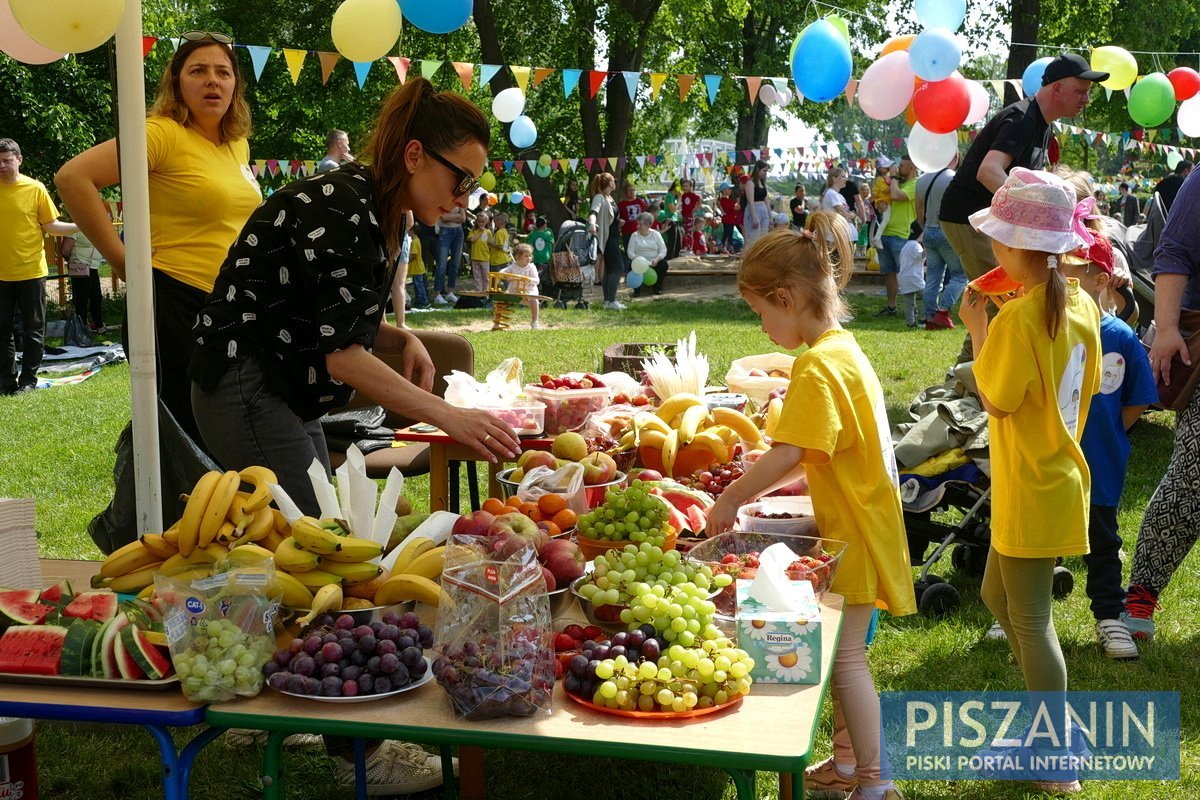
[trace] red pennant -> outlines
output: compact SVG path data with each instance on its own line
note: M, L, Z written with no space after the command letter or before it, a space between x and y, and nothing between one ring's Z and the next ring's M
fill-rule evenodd
M142 36L143 54L144 59L154 47L157 41L157 38L152 36Z
M588 172L592 171L595 158L583 158L585 167Z
M514 162L514 171L518 173L523 172L526 162L523 160L518 160Z
M502 172L504 165L503 161L496 160L492 162L493 172L498 173Z
M592 70L588 72L589 94L589 99L594 99L608 75L608 72Z

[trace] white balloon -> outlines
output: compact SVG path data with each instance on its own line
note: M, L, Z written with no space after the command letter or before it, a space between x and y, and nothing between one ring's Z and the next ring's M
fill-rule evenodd
M915 80L909 61L909 54L904 51L894 51L883 56L870 65L863 74L856 94L860 107L867 116L877 120L888 120L904 112L912 98Z
M915 165L924 172L938 171L946 167L957 153L958 143L957 132L936 134L927 130L918 122L913 125L907 140L909 156Z
M650 262L643 257L639 256L633 259L631 263L631 270L636 273L643 274L650 269Z
M1180 130L1184 135L1191 137L1200 136L1200 94L1181 102L1177 112L1177 123Z
M526 99L521 89L514 87L500 91L494 98L492 104L493 115L501 122L510 123L523 113Z
M990 96L980 81L968 80L968 86L971 102L967 117L964 121L965 126L979 122L986 116L990 106Z
M769 84L764 84L760 87L758 98L760 102L767 106L772 106L777 104L779 99L778 95L773 85Z

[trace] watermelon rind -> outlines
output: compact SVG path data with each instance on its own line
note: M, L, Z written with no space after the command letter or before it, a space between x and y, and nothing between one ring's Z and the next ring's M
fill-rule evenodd
M114 657L118 667L119 677L125 680L138 680L147 677L131 654L125 647L123 643L125 632L134 628L133 624L121 627L119 635L115 637L113 641Z
M35 589L7 589L0 592L0 603L17 602L34 603L38 601L40 592Z
M163 655L161 651L148 640L143 631L131 625L121 630L120 639L124 651L131 656L145 676L152 680L157 680L166 676L172 669L172 662Z
M65 604L70 601L74 593L69 580L64 578L57 583L43 590L40 594L38 598L40 602L53 605Z
M0 672L23 674L59 675L61 657L67 630L58 626L28 625L12 627L0 637Z
M122 677L116 653L117 642L119 641L120 630L130 624L128 618L123 615L117 615L105 627L100 645L100 653L101 677L112 679L118 679Z
M94 640L102 628L101 624L92 620L75 619L68 628L64 643L60 669L62 675L85 676L91 675L91 656Z

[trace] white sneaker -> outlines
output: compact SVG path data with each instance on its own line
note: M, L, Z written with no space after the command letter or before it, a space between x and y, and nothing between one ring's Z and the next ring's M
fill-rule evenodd
M539 322L535 321L531 322L531 326L530 326L532 330L536 330L540 329L540 325Z
M440 758L427 752L417 745L393 740L384 740L376 752L366 759L367 796L405 795L428 790L442 785L443 778ZM355 787L355 771L353 762L338 758L338 781L342 786ZM457 759L453 759L454 769L457 774Z
M607 310L621 311L626 309L625 305L617 301L608 301L604 303L604 309Z
M459 297L452 291L445 293L445 299L448 304L457 304Z
M441 295L436 295L433 300L433 306L446 306L448 303L446 299Z
M1096 629L1099 640L1105 655L1112 659L1125 660L1139 658L1139 652L1128 627L1118 619L1108 619L1097 622Z
M1007 637L1006 633L999 622L995 621L986 633L984 638L988 640L1002 640L1006 641Z

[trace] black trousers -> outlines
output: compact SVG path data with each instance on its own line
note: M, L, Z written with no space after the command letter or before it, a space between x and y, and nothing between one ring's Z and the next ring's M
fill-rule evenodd
M90 321L96 327L103 326L102 311L102 292L99 271L95 269L89 269L89 274L85 276L72 276L70 280L73 303L75 308L76 315L85 322Z
M19 387L36 385L36 374L42 360L46 305L45 294L45 277L20 281L0 281L0 393L10 393ZM14 319L18 310L20 314L23 332L22 343L22 365L19 377L15 373L16 343L14 337Z

